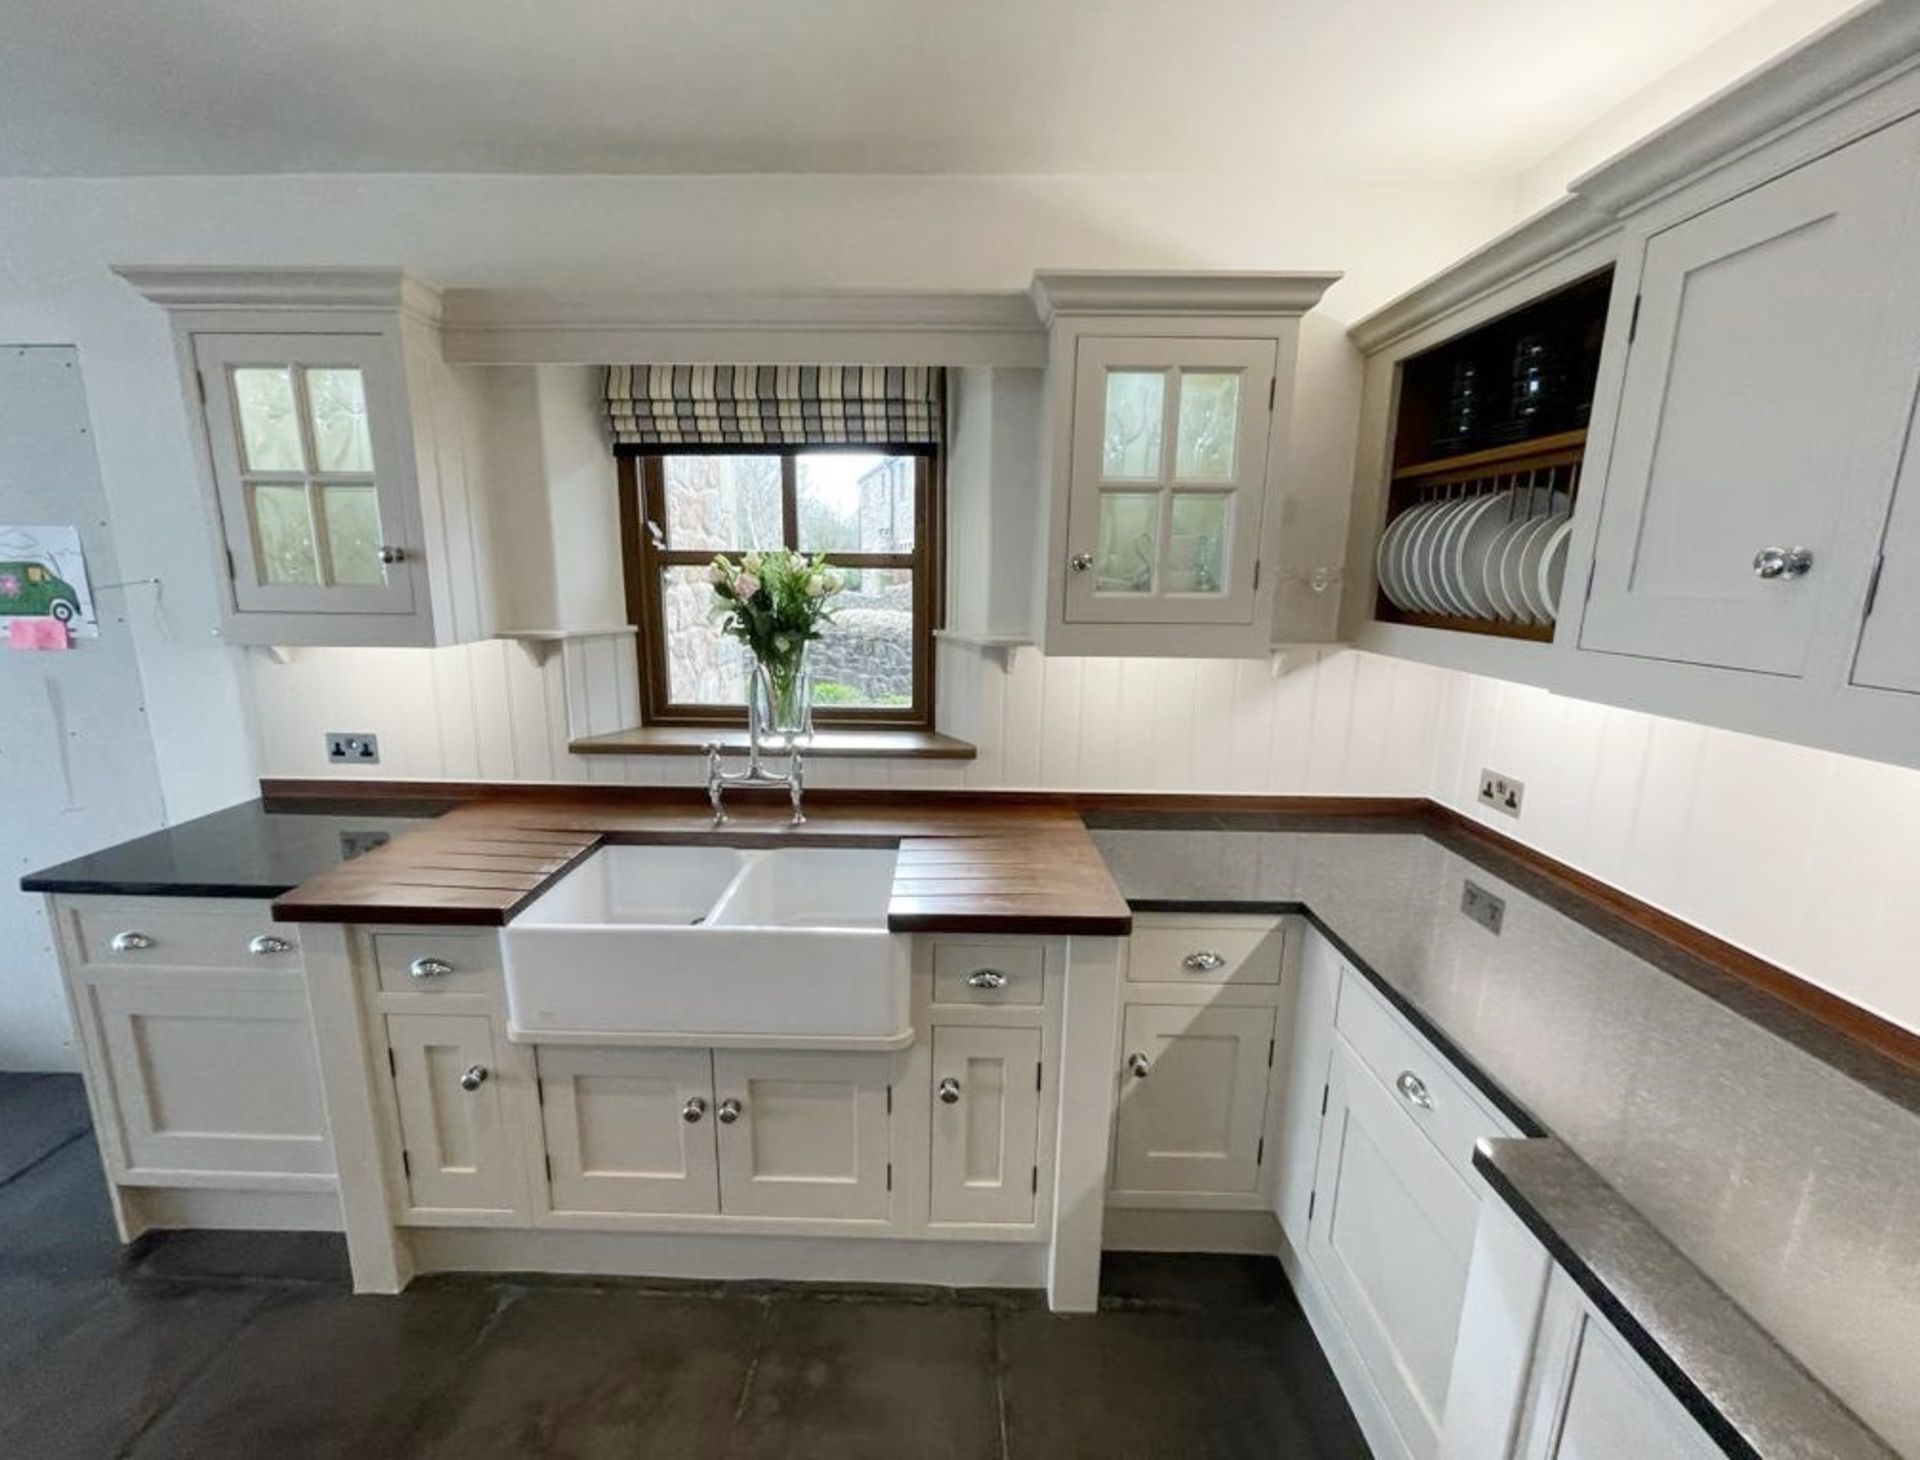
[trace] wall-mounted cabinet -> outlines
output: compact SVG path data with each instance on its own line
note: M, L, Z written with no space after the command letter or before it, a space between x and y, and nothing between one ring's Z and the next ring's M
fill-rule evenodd
M405 645L465 642L491 633L493 610L485 514L479 480L479 420L474 381L441 359L437 294L393 270L248 271L128 268L118 271L171 316L208 506L226 637L238 644Z
M1037 634L1046 653L1250 656L1264 653L1274 638L1273 605L1282 497L1289 488L1289 444L1299 321L1337 276L1044 273L1035 276L1033 298L1049 332Z

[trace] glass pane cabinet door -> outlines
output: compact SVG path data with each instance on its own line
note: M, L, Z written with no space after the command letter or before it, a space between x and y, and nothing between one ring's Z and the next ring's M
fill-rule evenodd
M390 342L380 335L198 334L193 348L204 399L205 421L232 575L234 606L238 612L406 614L414 610L416 554L406 548L406 505L400 489L406 446L397 417L401 408Z
M1249 623L1252 616L1276 354L1273 340L1085 337L1078 342L1069 496L1065 617L1070 623Z

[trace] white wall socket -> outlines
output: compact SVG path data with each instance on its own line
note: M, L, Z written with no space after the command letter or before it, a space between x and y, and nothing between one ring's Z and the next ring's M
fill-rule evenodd
M1477 800L1481 803L1516 818L1520 816L1524 795L1524 785L1518 780L1484 768L1480 775Z
M350 764L371 765L378 764L380 759L377 735L369 733L339 732L327 732L325 736L328 762L334 764Z

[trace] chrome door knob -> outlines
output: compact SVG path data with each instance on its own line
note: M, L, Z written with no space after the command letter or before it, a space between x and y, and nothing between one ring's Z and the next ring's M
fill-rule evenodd
M377 552L378 561L384 565L393 565L403 563L407 560L407 552L404 547L389 545L382 545Z
M1813 552L1806 547L1768 547L1758 551L1752 563L1755 575L1766 580L1784 579L1791 580L1804 576L1812 570Z
M455 971L451 963L443 959L431 957L422 957L412 961L408 970L411 977L417 980L425 980L449 976Z
M1398 1091L1409 1103L1421 1109L1431 1110L1435 1104L1425 1084L1417 1075L1410 1071L1402 1071L1397 1078L1395 1084Z
M1135 1079L1146 1079L1151 1069L1151 1061L1142 1053L1134 1052L1127 1057L1126 1066Z
M967 977L968 986L977 990L997 990L1005 988L1009 982L1007 974L999 970L987 968L976 970Z
M489 1071L483 1066L476 1064L468 1067L461 1075L459 1081L461 1088L468 1092L475 1092L489 1079Z
M962 1088L958 1079L951 1077L941 1079L937 1091L939 1100L944 1104L951 1105L957 1104L961 1098Z
M267 956L289 953L293 948L293 944L288 940L272 935L260 935L253 938L248 945L248 952L255 956Z
M681 1111L681 1118L688 1123L698 1123L702 1118L707 1108L707 1102L701 1097L695 1096L689 1098L684 1104Z
M1227 960L1215 950L1201 949L1186 955L1182 961L1183 966L1189 970L1199 972L1216 971L1225 966Z
M1094 560L1092 554L1084 552L1080 552L1072 555L1069 560L1070 567L1076 572L1086 572L1092 568Z
M147 951L154 946L154 940L148 935L142 932L129 930L114 935L110 942L111 950L117 952Z
M732 1098L722 1099L716 1111L717 1118L722 1124L731 1125L740 1119L743 1108L742 1103L738 1099Z

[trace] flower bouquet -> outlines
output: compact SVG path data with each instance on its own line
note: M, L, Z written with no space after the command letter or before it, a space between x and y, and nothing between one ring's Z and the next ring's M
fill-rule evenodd
M749 686L749 720L756 734L774 736L790 745L802 742L811 734L811 685L806 666L807 646L821 636L832 615L832 600L846 587L844 575L824 557L783 549L747 553L736 563L724 555L714 557L708 573L723 618L721 630L746 646L756 664Z

